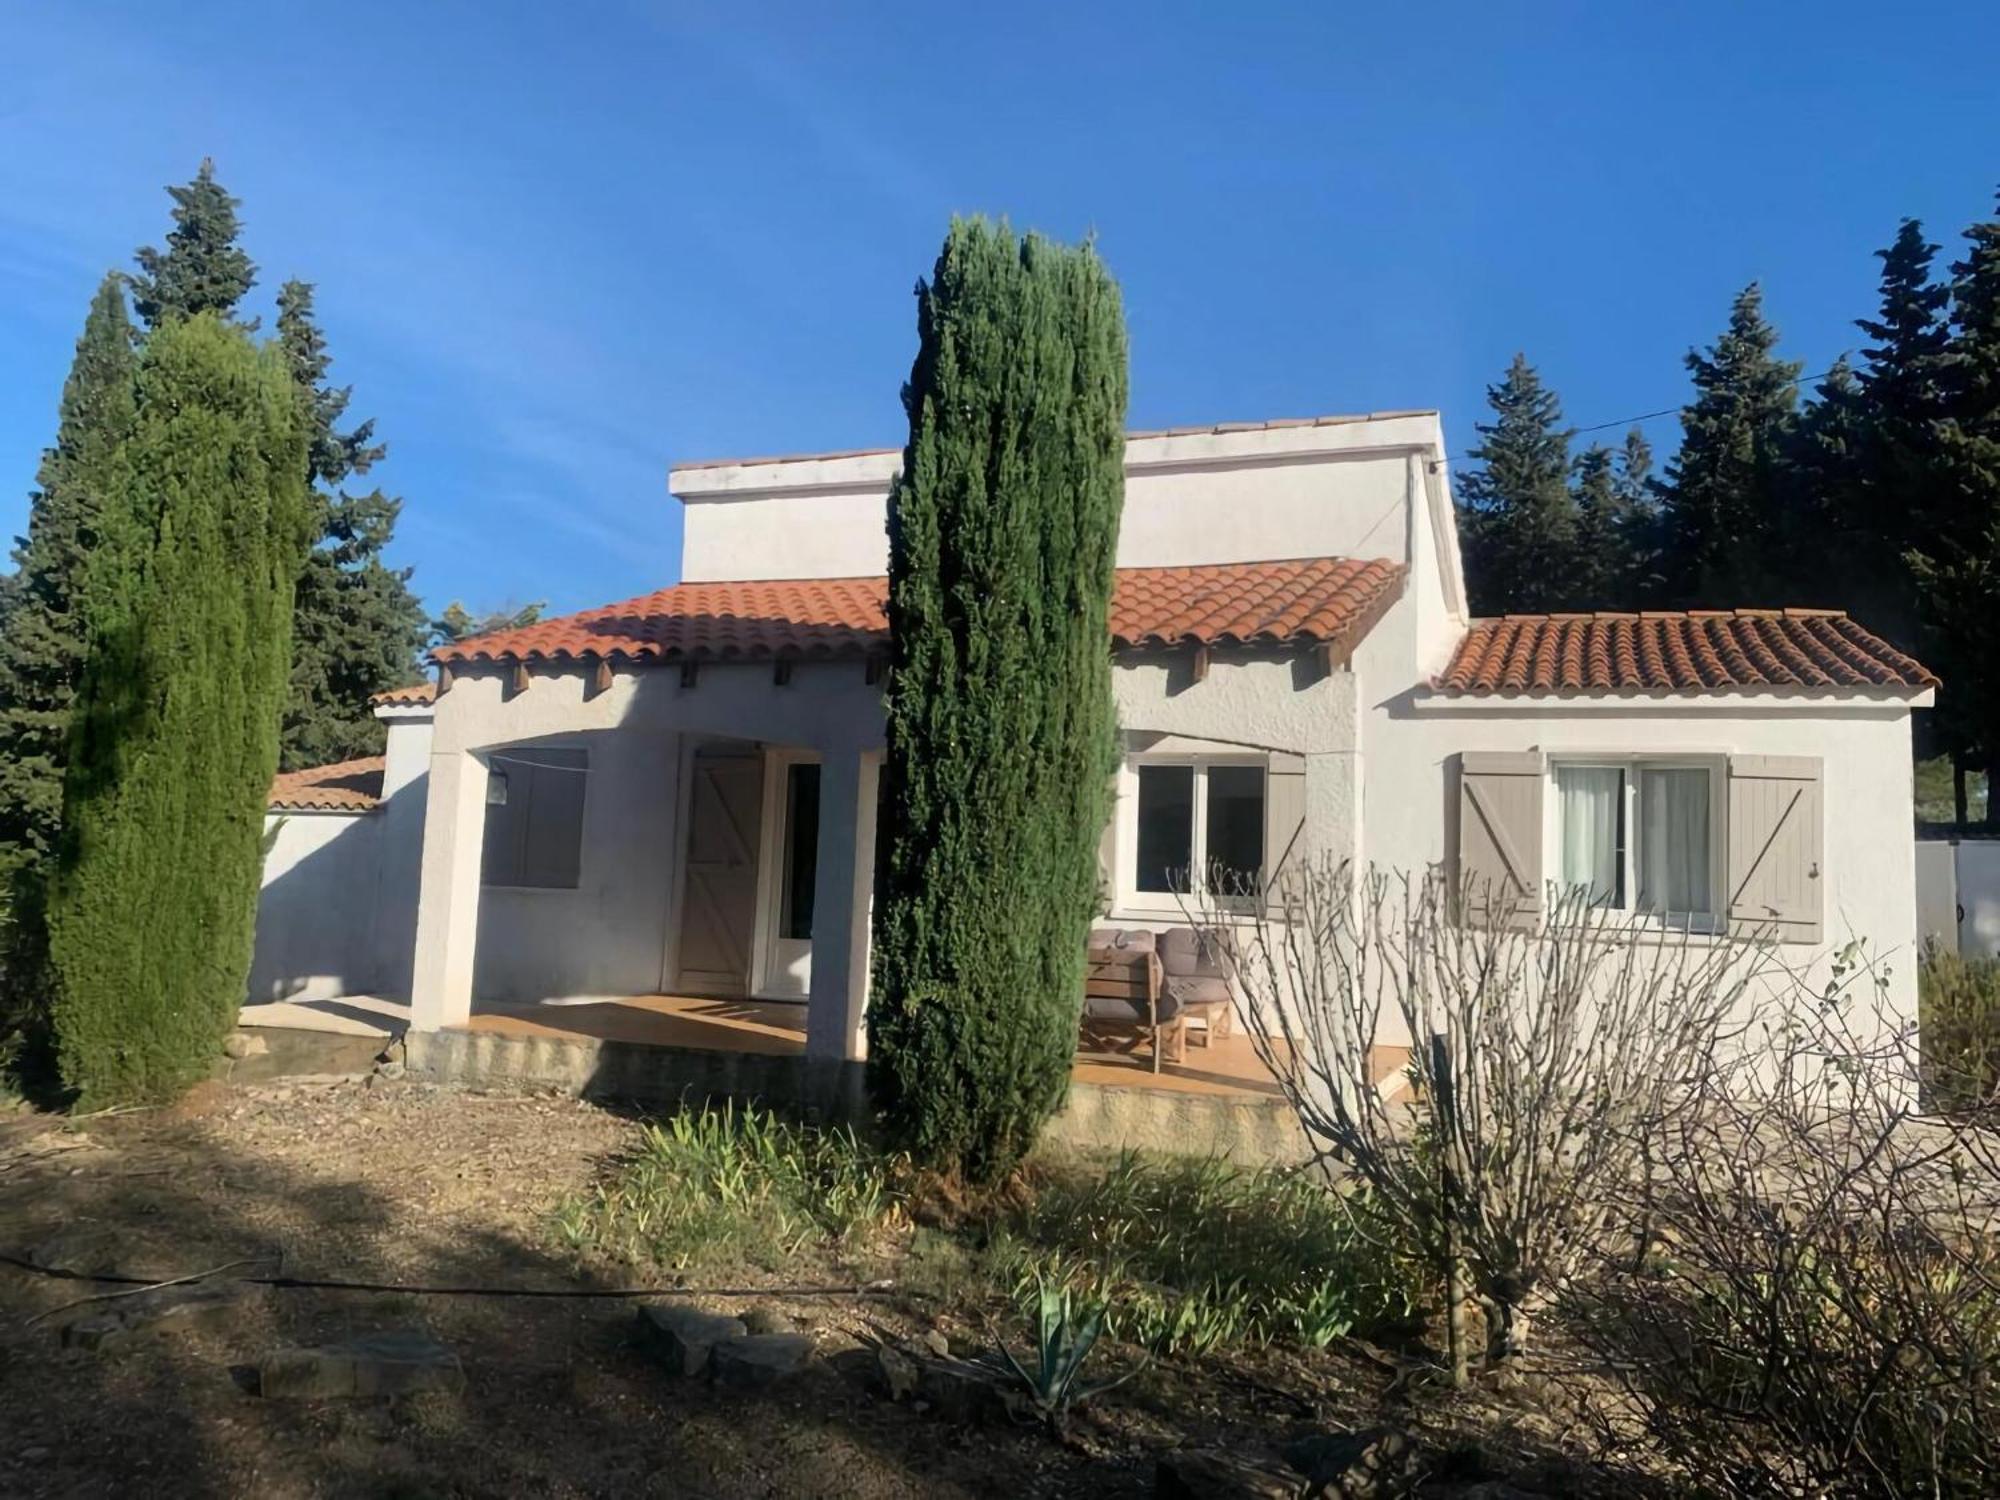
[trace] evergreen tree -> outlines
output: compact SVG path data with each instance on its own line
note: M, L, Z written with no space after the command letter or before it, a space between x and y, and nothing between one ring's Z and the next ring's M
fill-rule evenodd
M1639 426L1629 429L1613 463L1613 486L1624 528L1622 552L1623 575L1613 582L1608 609L1629 610L1652 605L1662 594L1661 559L1663 547L1659 486L1652 476L1653 457L1651 446Z
M535 602L517 607L510 605L476 615L459 600L449 603L442 614L429 622L429 643L432 647L453 645L469 639L536 623L541 617L546 606L544 602Z
M254 282L256 267L236 242L240 229L237 210L241 204L215 180L212 160L204 159L193 181L167 190L175 205L172 216L176 227L167 236L165 250L145 246L135 253L140 272L131 278L136 311L147 329L158 328L165 320L211 312L228 319Z
M1069 249L980 220L954 221L929 282L919 286L919 350L903 396L911 433L889 506L891 651L870 1025L871 1073L891 1131L922 1160L989 1179L1016 1162L1065 1095L1077 1028L1086 940L1097 902L1097 845L1108 814L1117 751L1108 644L1108 612L1122 495L1127 352L1118 288L1091 248Z
M0 1035L38 1015L46 1002L45 935L41 903L59 830L69 714L81 673L86 642L83 615L87 566L98 543L106 497L122 494L124 450L133 419L134 343L119 276L107 276L93 300L63 392L55 444L43 454L30 504L28 529L14 550L15 572L0 582L0 885L6 885L9 915L4 964L6 996L0 1007Z
M1940 398L1945 417L1936 425L1938 499L1924 508L1909 559L1916 574L1930 662L1945 683L1937 715L1942 738L1959 766L1983 766L1991 777L2000 758L2000 663L1991 646L1995 619L2000 619L2000 216L1967 229L1965 254L1952 265L1949 292L1949 337L1939 370Z
M365 474L386 450L373 439L373 421L342 429L352 390L326 383L331 360L314 315L312 285L291 279L278 292L277 341L301 397L306 434L308 499L315 542L297 586L290 698L281 733L281 765L291 770L380 752L383 732L368 702L373 694L408 681L425 638L426 617L408 585L409 571L389 568L382 559L402 504L378 490L352 497L339 487L351 476Z
M64 789L63 842L50 903L55 1033L63 1079L90 1106L166 1098L206 1073L243 999L260 880L263 808L277 764L278 721L285 699L294 585L309 537L302 482L306 466L297 397L282 356L210 312L163 322L147 339L136 377L136 413L120 495L109 497L89 594L89 645L73 720Z
M1468 455L1481 466L1464 474L1458 485L1462 533L1471 606L1476 615L1546 611L1567 606L1576 589L1576 503L1570 489L1570 432L1562 426L1561 404L1521 353L1516 354L1503 380L1486 391L1496 420L1475 426L1481 440Z
M1776 358L1777 331L1763 318L1761 288L1754 282L1736 297L1727 329L1707 352L1691 351L1686 359L1696 396L1682 411L1683 442L1669 469L1664 494L1664 566L1668 593L1676 604L1723 607L1800 602L1783 596L1790 584L1774 561L1784 546L1785 456L1796 418L1798 364Z
M1563 589L1565 609L1616 609L1632 571L1629 547L1634 527L1619 480L1616 455L1607 445L1594 444L1579 455L1575 461L1573 567Z

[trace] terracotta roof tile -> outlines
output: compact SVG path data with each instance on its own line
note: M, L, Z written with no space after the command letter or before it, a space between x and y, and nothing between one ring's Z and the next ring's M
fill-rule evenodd
M432 653L441 662L597 658L694 660L813 659L866 654L886 646L885 578L875 577L719 583L685 583L633 600L455 644ZM1401 591L1405 568L1389 561L1323 558L1192 567L1119 569L1111 611L1111 633L1117 646L1197 644L1333 644L1350 649Z
M1835 610L1745 610L1527 615L1475 620L1436 687L1447 692L1472 694L1629 693L1656 694L1723 692L1788 687L1827 689L1935 687L1938 681L1928 669Z
M266 805L274 811L320 811L367 812L380 803L385 767L385 757L374 756L281 774L275 779Z
M434 702L436 694L435 684L429 681L395 688L372 694L369 700L374 705L413 706L427 705Z

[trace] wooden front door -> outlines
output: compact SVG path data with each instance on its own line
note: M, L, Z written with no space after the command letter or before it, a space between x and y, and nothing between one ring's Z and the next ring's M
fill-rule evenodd
M747 993L758 896L757 862L763 782L762 759L754 754L697 752L692 761L678 966L677 989L690 994L735 997Z

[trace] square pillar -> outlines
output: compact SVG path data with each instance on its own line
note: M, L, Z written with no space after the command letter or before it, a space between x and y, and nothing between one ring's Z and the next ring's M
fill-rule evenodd
M858 1060L865 1057L865 1013L870 957L869 929L875 854L880 752L846 748L826 751L822 757L806 1054L817 1061Z
M429 1031L466 1024L471 1014L473 969L476 948L488 771L485 760L469 752L451 751L433 753L429 773L412 979L412 1030Z

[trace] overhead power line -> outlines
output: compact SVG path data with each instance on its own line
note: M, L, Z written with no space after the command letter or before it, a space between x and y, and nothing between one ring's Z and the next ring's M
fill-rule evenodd
M1684 402L1676 405L1635 415L1568 429L1569 436L1575 437L1616 428L1626 428L1681 413L1688 404ZM1799 377L1796 383L1802 386L1816 384L1834 373L1834 368L1812 375ZM1450 455L1453 462L1475 460L1475 455L1468 451Z

